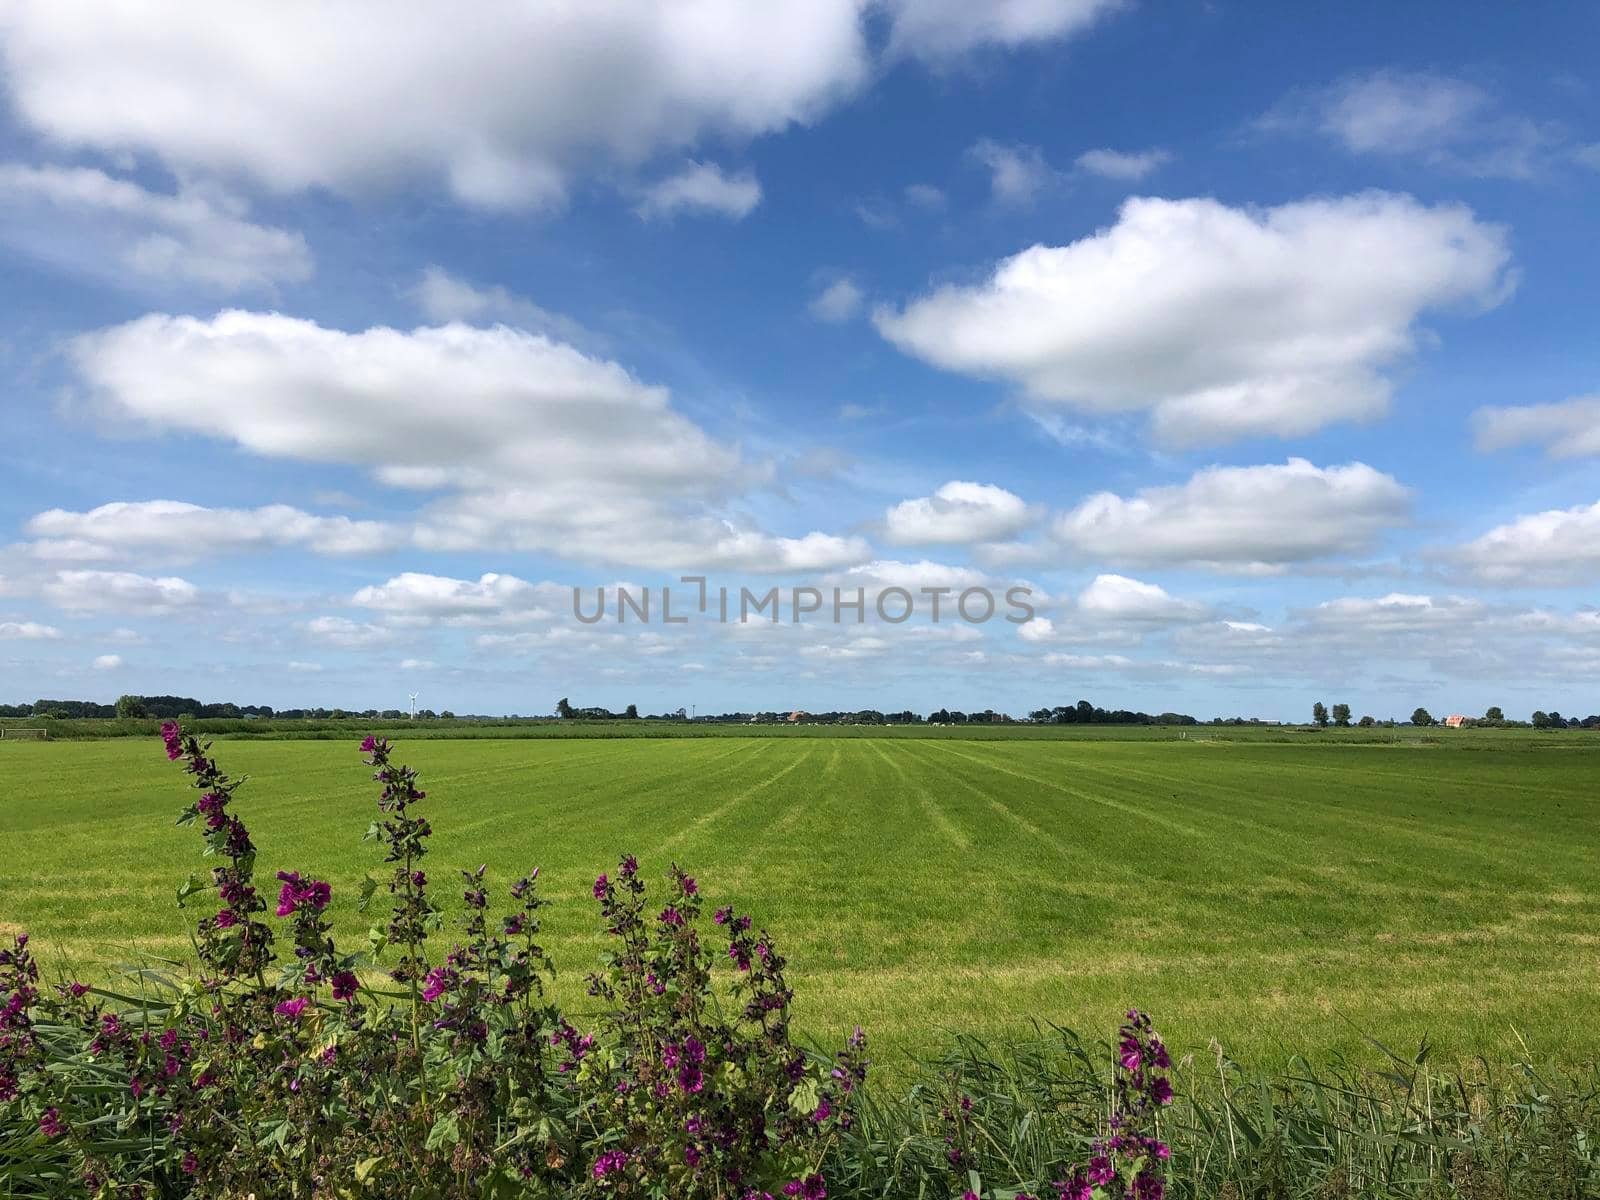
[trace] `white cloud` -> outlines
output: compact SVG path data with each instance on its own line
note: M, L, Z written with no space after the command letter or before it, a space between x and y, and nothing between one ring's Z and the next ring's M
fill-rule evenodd
M1107 13L1121 7L1121 0L986 0L981 4L964 0L883 0L891 19L889 54L910 55L934 61L944 60L980 47L1014 48L1028 43L1056 40L1084 30Z
M686 0L666 5L609 0L554 7L511 0L482 0L467 22L453 8L350 0L333 20L318 5L259 6L236 0L198 7L114 8L81 20L52 0L25 0L7 7L0 46L14 108L23 122L59 144L157 155L174 168L247 175L281 191L323 186L350 194L418 177L440 179L458 199L481 206L559 203L577 171L612 163L627 167L710 136L745 139L813 120L859 87L868 70L859 0Z
M124 664L121 656L114 654L108 654L95 657L92 665L96 670L109 671L119 669Z
M244 205L213 189L190 185L173 194L159 193L92 168L0 163L0 239L24 252L69 269L119 281L127 277L159 286L196 285L215 292L229 293L303 281L313 273L312 256L302 235L249 222Z
M407 658L400 661L398 665L400 670L425 670L433 668L435 665L434 661L414 658Z
M36 557L84 560L107 560L133 558L188 561L221 553L293 546L324 555L366 555L393 549L405 542L405 531L387 523L318 516L281 504L249 510L208 508L178 501L157 500L140 502L113 502L83 513L54 509L38 514L27 523L27 531L39 540L31 548Z
M580 345L596 341L595 337L576 321L545 309L499 285L479 288L436 265L429 265L423 272L417 283L408 293L429 320L437 323L460 322L479 324L494 322L507 324L529 332L542 334Z
M1531 405L1481 408L1472 415L1478 448L1486 452L1531 444L1540 444L1552 459L1600 455L1600 394L1572 398L1562 402Z
M991 196L999 203L1018 206L1030 204L1059 177L1046 161L1038 148L1024 145L1004 145L986 138L969 148L968 155L990 171Z
M195 585L179 577L151 577L131 572L94 570L60 570L42 584L41 593L58 607L67 611L103 611L126 615L162 615L195 607L203 597Z
M716 163L690 162L679 172L648 186L637 210L639 215L651 219L671 218L681 213L716 214L741 220L757 207L762 197L762 188L750 171L728 176Z
M21 622L7 621L0 623L0 640L56 640L62 637L61 632L54 627L36 622L27 621Z
M1027 504L1019 497L997 486L963 481L950 481L930 496L905 500L887 510L885 517L885 536L888 541L902 545L956 544L993 541L1015 535L1032 522L1032 517Z
M1367 550L1385 530L1406 523L1410 510L1410 491L1390 476L1362 463L1320 468L1301 458L1292 458L1282 465L1204 468L1182 484L1142 489L1130 499L1106 491L1092 496L1056 519L1051 532L1066 550L1094 560L1141 564L1191 565L1252 573L1319 558Z
M114 413L168 432L178 430L223 438L264 456L365 467L389 486L447 493L421 512L412 537L425 550L538 549L581 559L667 568L810 569L863 561L869 553L864 541L814 532L787 538L740 526L719 514L721 502L771 477L770 468L753 467L672 408L666 389L643 384L619 365L547 338L502 326L480 329L458 324L404 331L380 327L352 334L277 314L227 311L210 320L155 314L75 339L70 355L94 399Z
M407 571L379 585L363 587L352 596L351 604L388 613L400 619L439 620L473 623L497 619L517 620L544 619L563 611L570 611L572 589L552 583L534 584L512 575L488 573L474 581Z
M1590 505L1524 515L1490 530L1461 547L1443 552L1442 557L1481 583L1505 586L1559 586L1592 584L1600 579L1600 502Z
M1207 608L1198 602L1176 598L1159 586L1115 574L1100 574L1077 596L1078 611L1088 617L1115 622L1130 622L1160 625L1203 620L1209 615Z
M347 618L332 616L323 616L305 622L301 627L305 635L318 642L343 649L365 649L391 644L396 638L395 631L381 626L353 621Z
M1171 159L1170 153L1161 149L1153 149L1139 152L1124 152L1106 148L1100 148L1084 152L1076 160L1076 164L1080 169L1103 178L1125 181L1139 181L1154 172Z
M1053 639L1056 631L1054 623L1051 618L1036 616L1018 626L1017 633L1024 641L1042 643Z
M1463 79L1432 73L1385 70L1345 77L1324 89L1296 93L1257 123L1267 131L1315 130L1354 154L1415 157L1434 167L1474 176L1529 179L1550 167L1564 139L1557 129L1505 111L1483 87Z
M812 298L808 305L808 310L815 319L832 323L839 323L849 320L859 312L863 301L863 292L850 278L844 277L834 281Z
M903 194L908 204L929 212L941 210L945 207L947 200L944 192L936 186L924 183L915 183L906 186Z
M1211 199L1129 199L1114 226L1065 247L1035 246L1001 262L987 282L973 287L945 286L897 311L880 307L873 316L881 333L901 349L945 369L1015 381L1033 404L1102 413L1148 410L1157 439L1176 446L1214 444L1248 436L1301 436L1340 420L1370 419L1385 411L1392 390L1384 371L1414 350L1414 324L1424 312L1448 308L1480 311L1501 301L1511 286L1505 232L1458 206L1427 207L1407 197L1376 192L1254 210L1231 208Z
M296 673L319 673L324 669L320 663L307 661L291 660L286 665L288 671Z

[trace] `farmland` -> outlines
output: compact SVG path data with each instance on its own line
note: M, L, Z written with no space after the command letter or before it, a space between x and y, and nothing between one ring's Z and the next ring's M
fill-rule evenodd
M487 863L492 884L541 865L549 939L566 995L582 1010L582 975L601 945L588 885L623 852L633 851L653 878L675 860L694 872L710 900L756 911L789 956L801 1027L829 1038L859 1021L875 1035L881 1056L932 1048L945 1029L993 1035L1025 1032L1034 1019L1099 1032L1130 1002L1155 1010L1175 1047L1203 1052L1213 1036L1237 1057L1282 1061L1292 1052L1369 1054L1363 1034L1406 1048L1427 1035L1448 1058L1574 1057L1600 1036L1593 986L1600 955L1600 865L1594 853L1600 752L1588 739L1506 735L1408 744L1140 738L775 737L421 740L402 745L400 758L421 770L435 829L429 875L445 886L453 869ZM171 902L177 884L202 865L195 830L173 827L186 782L150 739L0 744L0 922L33 932L44 960L92 975L142 954L185 956L193 917ZM225 770L251 776L236 803L260 849L260 872L300 868L332 881L336 932L355 945L374 916L355 911L358 881L380 871L374 847L359 840L374 812L373 788L352 741L239 740L216 744Z

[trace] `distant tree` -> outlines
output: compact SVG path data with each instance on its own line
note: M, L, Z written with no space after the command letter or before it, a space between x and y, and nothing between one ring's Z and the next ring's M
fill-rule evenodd
M1504 721L1504 715L1502 709L1498 706L1490 706L1486 711L1484 715L1484 720L1489 721Z
M449 720L453 720L456 718L456 714L451 710L444 710L440 712L440 719Z
M623 715L625 719L639 719L639 714L636 704L630 703L626 708Z
M1536 729L1544 729L1549 727L1550 723L1550 716L1541 710L1537 710L1532 715L1531 720L1532 726Z
M1365 728L1373 727L1376 723L1373 717L1369 715L1364 715L1360 718L1358 723L1360 727Z
M562 719L568 719L572 717L573 711L571 706L567 698L563 697L559 701L556 709L558 717Z
M1349 727L1351 723L1351 709L1347 703L1335 703L1332 708L1332 714L1334 725L1342 727Z
M1411 723L1415 726L1431 726L1435 724L1435 720L1425 708L1419 707L1412 712Z
M1549 714L1548 720L1550 729L1566 729L1566 721L1558 711L1552 710Z
M142 697L126 694L119 697L115 704L117 718L144 718L147 714Z
M1326 707L1320 700L1314 703L1312 712L1313 718L1313 722L1320 727L1324 727L1328 725L1329 721L1329 715Z

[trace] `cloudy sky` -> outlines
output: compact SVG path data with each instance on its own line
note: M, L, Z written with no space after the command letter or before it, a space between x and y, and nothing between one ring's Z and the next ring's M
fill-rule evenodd
M1097 0L679 0L428 4L134 4L15 0L0 7L0 429L0 701L169 693L279 705L428 706L467 712L550 712L556 700L658 709L1032 707L1087 698L1108 706L1302 718L1317 697L1371 713L1600 710L1600 346L1596 324L1600 8L1562 3L1321 6ZM571 589L673 586L685 574L734 590L864 588L867 619L752 621L576 621ZM889 588L1030 588L1033 621L881 620L873 600Z

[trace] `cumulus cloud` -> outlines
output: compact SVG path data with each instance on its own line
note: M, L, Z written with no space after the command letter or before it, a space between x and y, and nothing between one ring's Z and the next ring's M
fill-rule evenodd
M0 163L0 239L26 253L69 269L119 281L129 277L156 286L193 285L225 294L303 281L313 273L312 255L301 234L250 222L244 205L218 191L190 185L173 194L159 193L92 168Z
M1129 499L1107 491L1091 496L1056 519L1051 530L1056 541L1073 554L1095 560L1138 564L1187 565L1254 574L1316 559L1368 550L1385 530L1406 523L1410 512L1410 491L1390 476L1362 463L1322 468L1298 457L1279 465L1205 468L1182 484L1145 488Z
M130 558L185 561L226 552L295 547L326 555L363 555L380 553L400 546L407 539L404 531L390 523L318 516L281 504L246 510L204 507L179 501L157 500L140 502L112 502L83 513L54 509L38 514L27 523L26 530L38 540L30 547L37 557L85 561Z
M417 283L408 293L423 314L434 323L462 322L471 324L504 323L530 332L543 334L581 346L596 341L595 337L579 323L542 307L500 285L480 288L436 265L425 268Z
M60 570L42 583L41 593L62 610L78 612L96 611L145 616L162 615L193 608L201 602L201 592L193 583L179 577L152 577L132 572L95 570Z
M56 143L156 155L174 168L251 177L277 190L325 187L351 194L416 177L438 179L461 201L488 206L553 204L563 199L574 174L592 166L632 165L711 136L742 140L812 120L857 89L869 71L859 0L779 0L754 6L739 0L694 0L662 5L608 1L551 9L514 0L484 0L466 22L451 8L351 0L333 21L317 6L224 4L111 9L86 22L51 0L25 0L7 7L0 46L13 105L21 120Z
M1170 153L1160 148L1137 152L1126 152L1105 148L1100 148L1084 152L1075 161L1079 169L1104 178L1122 181L1138 181L1151 174L1172 159Z
M891 22L889 53L939 61L982 47L1014 48L1029 43L1056 40L1084 30L1102 17L1120 7L1122 0L989 0L977 4L956 0L884 0Z
M1480 582L1503 586L1570 586L1591 584L1600 578L1600 502L1590 505L1528 514L1494 528L1462 546L1442 553L1443 560Z
M1540 445L1551 458L1567 458L1600 455L1600 395L1586 395L1559 402L1521 406L1485 407L1474 412L1473 421L1478 449L1492 451L1528 445Z
M847 276L834 281L817 293L808 304L808 310L815 319L831 323L839 323L849 320L859 312L863 301L863 293L857 284Z
M95 657L92 664L96 670L107 671L116 670L124 664L121 656L114 654L107 654Z
M684 213L713 214L742 219L757 207L762 197L762 189L754 174L746 172L731 176L714 163L690 162L681 171L648 186L637 209L638 214L648 219L665 219Z
M392 644L397 636L394 630L374 624L357 622L344 617L332 616L323 616L308 621L302 624L303 633L314 641L334 647L346 649L367 649Z
M61 632L54 627L40 623L29 621L18 622L12 621L0 622L0 640L56 640L62 637Z
M1384 371L1412 353L1420 315L1440 309L1482 310L1503 300L1511 284L1505 230L1479 221L1464 206L1425 206L1409 197L1376 192L1343 198L1313 199L1265 209L1236 209L1209 199L1129 199L1113 226L1065 247L1035 246L1001 262L987 281L975 286L945 286L899 310L879 308L873 318L881 333L902 350L944 369L1014 381L1032 404L1100 413L1148 411L1157 440L1175 446L1214 444L1249 436L1300 436L1341 420L1371 419L1386 410L1392 388Z
M441 620L459 623L479 623L484 621L543 619L562 611L563 601L570 612L571 589L554 583L531 583L512 575L486 573L474 581L407 571L379 585L363 587L355 593L350 602L357 606L381 611L403 620Z
M1005 145L989 139L982 139L968 150L968 155L990 171L991 194L998 203L1019 206L1030 204L1058 178L1057 172L1048 164L1037 147L1021 145Z
M1019 497L997 486L964 481L950 481L929 496L905 500L887 510L885 517L885 536L888 541L901 545L957 544L993 541L1013 536L1030 524L1033 518L1026 503Z
M1203 620L1209 615L1209 610L1198 602L1175 597L1159 586L1116 574L1100 574L1077 597L1078 612L1093 618L1119 622L1134 622L1160 625Z
M1354 154L1414 157L1439 168L1479 177L1529 179L1549 167L1564 140L1560 130L1505 111L1483 87L1466 80L1436 73L1383 70L1346 77L1325 88L1295 93L1257 122L1266 131L1304 131L1320 133Z
M210 320L155 314L75 339L71 357L92 398L112 412L166 431L179 430L222 438L263 456L360 466L388 485L442 495L422 511L411 533L417 546L438 551L482 548L542 550L587 560L672 568L729 566L757 570L807 569L863 561L869 552L863 540L814 532L788 538L744 527L719 514L720 502L769 478L771 470L753 466L673 409L666 389L642 383L622 367L545 336L502 326L485 329L456 324L405 331L382 327L351 334L280 314L227 311Z

